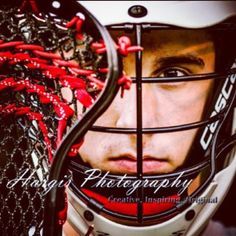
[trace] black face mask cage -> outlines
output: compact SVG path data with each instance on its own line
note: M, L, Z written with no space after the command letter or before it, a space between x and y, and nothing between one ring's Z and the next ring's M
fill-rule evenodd
M159 221L177 214L187 208L190 204L187 198L194 198L204 191L214 177L217 171L216 166L216 161L219 156L230 148L235 144L236 138L235 134L220 143L218 139L226 121L233 110L236 94L236 69L232 68L220 73L210 73L187 76L164 78L142 77L142 52L138 51L135 56L136 64L136 76L131 79L136 86L137 122L137 128L118 128L97 126L93 126L90 130L96 132L100 132L122 134L137 134L136 146L137 152L137 172L136 176L130 176L127 178L131 181L149 179L163 180L167 178L172 181L179 176L180 171L167 174L144 176L142 163L143 151L143 134L166 133L189 130L196 128L208 127L212 124L217 124L210 143L205 151L206 158L202 161L190 167L180 170L184 173L182 177L187 178L195 177L205 168L209 168L210 172L206 180L198 189L189 196L185 198L174 207L169 210L153 215L143 215L143 209L144 191L143 187L137 188L137 198L141 200L137 202L137 216L132 216L118 213L105 208L102 204L91 198L85 194L75 180L70 185L71 190L91 208L98 213L102 213L123 220L141 223L149 222L154 220ZM206 119L196 122L181 125L165 127L143 128L142 119L142 83L165 83L187 81L197 81L211 79L225 84L225 80L231 80L232 92L226 106L214 115ZM142 47L142 33L147 30L156 30L183 29L176 27L167 25L147 24L126 24L122 25L117 25L109 26L108 29L113 30L135 31L136 45ZM84 177L83 174L88 168L76 162L72 161L70 165L70 170L75 174L79 174ZM211 30L235 30L236 25L229 25L223 23L209 29ZM119 175L109 174L105 179L117 179ZM213 104L210 111L214 109L215 104Z

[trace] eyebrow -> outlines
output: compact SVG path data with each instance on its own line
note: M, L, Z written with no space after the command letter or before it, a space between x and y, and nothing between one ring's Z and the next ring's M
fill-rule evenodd
M206 66L202 58L194 56L195 55L179 55L177 56L163 57L156 60L155 64L160 64L161 67L164 67L177 64L187 64L196 65L202 67Z

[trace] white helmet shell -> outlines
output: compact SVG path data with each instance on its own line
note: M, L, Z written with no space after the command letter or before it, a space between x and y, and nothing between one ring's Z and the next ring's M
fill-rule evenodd
M80 1L80 3L86 8L104 25L108 25L124 23L139 23L144 22L166 24L189 28L199 28L208 27L219 23L236 14L236 1ZM145 16L138 18L133 17L128 14L128 10L134 5L139 6L141 5L147 9L147 13Z

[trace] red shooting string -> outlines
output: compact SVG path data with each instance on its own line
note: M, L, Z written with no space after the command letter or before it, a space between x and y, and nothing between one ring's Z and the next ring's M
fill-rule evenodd
M118 85L122 86L121 87L121 96L123 99L124 94L124 90L129 90L131 87L132 81L130 77L126 75L124 71L123 72L122 77L120 77L118 81Z
M83 19L78 16L76 16L72 18L73 19L69 21L66 25L67 28L75 28L76 30L76 39L81 40L83 40L84 36L83 38L82 28L84 21Z
M122 37L118 38L118 44L115 45L120 55L124 56L128 56L129 53L134 53L140 51L141 51L144 49L140 46L133 46L132 47L130 38L126 36L120 36ZM123 72L121 76L118 80L118 85L122 86L121 87L121 97L125 96L124 95L124 90L129 90L131 86L132 82L131 78L124 73L126 72ZM97 52L95 53L102 54L106 52L106 48L104 42L95 42L91 44L91 48ZM107 68L102 68L101 67L100 72L108 72Z
M95 73L93 72L95 71L82 69L74 68L67 68L74 73L69 74L71 78L69 81L66 76L68 73L67 69L62 68L57 65L48 65L48 60L42 59L37 57L35 58L31 57L28 53L19 53L13 54L9 52L0 52L0 61L8 61L9 64L25 63L28 68L33 69L41 69L43 74L47 77L53 79L58 79L62 86L66 84L72 89L85 89L85 85L81 87L82 83L81 84L82 79L78 78L79 75L83 75L87 76ZM45 54L40 54L42 58L51 59L58 58L58 55L51 53L43 53ZM86 107L92 105L87 103L83 104L83 100L93 100L88 93L84 93L86 97L79 101ZM69 62L61 60L60 59L60 63L66 64L70 64L75 62ZM99 84L96 86L100 87L102 83L98 80L94 79L94 83L98 82ZM17 48L21 49L26 45L19 45L17 42ZM30 45L33 47L27 47L28 50L34 48L34 45ZM7 48L9 45L4 44L4 48ZM57 64L59 60L56 60L55 64ZM74 79L72 84L72 78ZM54 59L52 61L54 64ZM74 67L76 66L73 64Z

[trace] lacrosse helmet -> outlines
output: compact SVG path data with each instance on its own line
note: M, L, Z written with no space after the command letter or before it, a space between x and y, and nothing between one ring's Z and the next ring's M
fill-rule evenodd
M137 174L129 175L114 174L110 172L100 172L82 161L82 157L75 158L70 165L73 180L68 190L69 202L68 220L72 227L81 235L111 235L115 236L126 235L133 236L150 235L197 235L201 233L223 200L232 183L236 170L236 159L234 151L235 141L235 118L234 113L236 90L235 51L235 32L236 3L231 1L105 1L81 1L82 5L86 8L104 25L108 28L112 35L117 35L117 31L131 36L135 45L143 47L143 51L137 52L134 60L136 73L132 78L134 86L140 87L137 91L137 127L124 128L97 126L92 127L92 132L120 133L127 135L136 134L137 162ZM153 36L156 32L166 30L178 30L195 32L203 29L208 32L213 38L216 55L216 63L215 70L211 73L183 75L184 76L144 77L142 73L142 56L145 52L144 37ZM187 124L171 125L163 127L142 127L142 105L140 92L143 83L177 83L183 81L202 81L211 79L213 83L212 93L205 105L204 114L199 121L191 122ZM190 129L197 129L197 133L191 144L191 148L184 164L170 173L144 174L142 167L143 151L142 136L154 133L161 133L182 132ZM145 203L145 197L155 196L152 186L165 180L172 184L178 180L183 182L195 179L200 175L202 179L199 186L191 192L184 190L179 197L180 187L171 187L158 191L159 196L164 202ZM131 186L138 186L133 193L132 198L125 198L128 189L117 184L110 189L105 183L103 187L95 187L98 181L110 181L111 184L122 180L128 180ZM113 203L108 200L111 196L121 200ZM93 181L84 183L84 179L88 180L92 175ZM145 183L150 186L146 188Z

